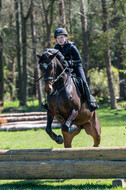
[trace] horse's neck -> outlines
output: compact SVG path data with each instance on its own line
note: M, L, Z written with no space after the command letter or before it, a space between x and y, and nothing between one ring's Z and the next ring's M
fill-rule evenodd
M64 69L61 63L59 61L57 62L56 71L56 77L60 77L59 76L61 77L57 80L57 86L56 84L57 88L60 88L65 85L68 78L68 76L64 70Z

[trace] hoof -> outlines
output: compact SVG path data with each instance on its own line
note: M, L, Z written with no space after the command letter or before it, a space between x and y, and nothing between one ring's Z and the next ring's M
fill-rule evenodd
M71 125L68 130L68 133L71 134L77 130L78 129L76 125Z
M57 142L56 140L57 144L62 144L64 141L62 136L60 135L58 135L58 139Z

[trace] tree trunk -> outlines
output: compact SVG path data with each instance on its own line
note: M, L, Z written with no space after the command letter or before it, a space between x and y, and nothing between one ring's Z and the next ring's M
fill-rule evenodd
M116 103L115 93L113 81L113 77L111 67L111 59L110 50L108 42L108 14L106 4L106 0L101 0L102 6L103 23L103 32L106 33L106 48L104 53L105 57L105 60L107 72L108 83L110 95L111 107L111 109L116 109L117 106Z
M89 60L88 56L89 58L88 51L88 46L87 31L87 23L86 8L83 0L80 0L80 5L81 19L82 32L83 40L83 55L84 63L85 69L84 67L86 78L88 77L88 68Z
M51 30L53 22L53 16L54 6L53 8L54 4L54 2L57 0L51 0L49 4L48 3L48 7L45 7L45 2L46 1L42 0L42 5L44 12L44 16L46 27L46 35L47 33L46 38L47 46L48 48L51 47Z
M18 0L15 0L15 5L16 21L16 29L17 33L16 31L17 35L17 57L18 73L18 86L17 84L18 88L18 96L20 104L21 106L22 99L22 95L23 97L22 92L22 60L21 51L22 41L21 26L21 17L20 10L21 12L20 8L20 4Z
M126 82L124 73L121 71L124 69L123 66L122 62L123 62L122 58L122 54L121 49L123 49L118 47L117 54L118 67L119 71L119 82L120 92L119 90L120 94L120 98L124 100L125 98L126 100L126 96L125 92L126 88L125 83Z
M0 35L0 104L2 102L3 104L4 98L4 81L3 68L3 60L2 62L3 49L2 51L3 45L2 38Z
M69 29L71 36L72 34L72 21L71 17L72 17L71 11L72 7L72 0L70 0L68 1L69 5L68 3L69 8L68 12L69 11L68 13L69 21Z
M15 65L15 64L14 57L11 63L12 63L12 81L11 94L11 100L15 100L15 94L14 91L16 90L14 90L16 86L16 81L15 70L16 72Z
M65 11L64 0L60 0L59 5L59 20L60 18L59 23L59 27L65 28L66 24Z
M2 0L0 0L0 11L2 8Z
M1 30L0 33L0 104L2 102L3 104L4 98L4 81L3 66L3 58L2 60L3 54L3 42L1 34ZM1 19L1 14L2 4L2 0L0 0L0 21Z
M21 11L22 28L22 52L23 62L22 77L23 75L22 80L22 100L21 104L22 106L27 105L27 24L26 26L27 22L27 21L30 15L31 9L31 5L28 11L26 16L24 18L24 13L22 1L20 1Z
M123 70L123 58L122 51L124 50L123 45L121 42L121 32L119 26L119 22L121 18L120 18L118 13L117 11L117 7L116 5L117 1L115 0L111 0L112 2L113 12L114 18L112 20L113 27L114 27L116 32L115 36L116 42L115 40L115 45L117 57L117 62L119 73L119 83L120 93L120 97L121 99L125 99L125 77L123 72L120 71Z
M35 89L33 89L35 97L37 97L37 93L39 98L39 103L41 103L43 98L42 89L42 84L40 80L39 79L38 84L37 86L36 81L40 76L40 72L37 58L35 53L36 51L36 37L35 26L35 22L34 7L33 0L30 2L32 3L31 18L31 28L32 36L33 52L33 63L35 64L34 69L34 86L33 88Z
M23 63L23 67L22 72L23 70L22 77L23 75L22 80L22 96L23 94L22 99L21 105L27 105L27 67L26 69L27 65L27 41L26 26L26 22L25 18L22 18L22 51Z

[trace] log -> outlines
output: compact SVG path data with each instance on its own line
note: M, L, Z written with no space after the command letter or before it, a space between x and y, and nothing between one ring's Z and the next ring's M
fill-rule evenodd
M116 164L116 166L114 161L94 162L90 161L74 160L56 160L48 161L44 160L46 161L34 161L28 162L24 161L8 162L0 162L0 179L97 179L99 178L106 179L121 177L126 177L126 160L123 164L120 160Z
M98 147L92 148L94 147L90 148L71 148L63 149L65 148L53 149L29 149L5 150L1 150L0 148L0 161L5 161L6 158L8 162L9 161L14 159L15 160L22 161L25 157L25 161L29 161L48 160L57 160L61 159L66 160L90 160L95 161L93 160L98 160L119 161L126 161L126 147Z
M47 121L45 120L37 120L33 121L24 121L14 122L4 123L0 125L0 131L22 131L34 129L34 130L41 129L45 129L47 124ZM61 127L61 124L56 121L55 119L52 124L53 129L54 128L58 128Z
M0 128L3 124L7 123L7 120L5 118L1 118L0 116Z
M33 129L44 129L46 128L47 120L47 113L45 112L30 112L28 113L18 113L8 114L2 115L2 118L0 118L0 127L0 131L21 131ZM54 119L52 126L54 128L61 127L61 124L60 124ZM1 122L1 121L5 120L4 121L6 122Z
M7 122L11 122L24 121L30 121L39 120L46 119L48 118L44 115L45 116L42 115L40 116L30 116L16 117L6 117Z
M77 148L69 149L71 148L65 149L37 149L15 150L0 150L0 179L99 179L122 178L126 178L126 147L102 147L100 148Z
M21 131L32 130L35 129L33 130L41 129L45 129L47 125L45 124L47 123L35 124L31 124L33 123L29 124L25 123L27 124L17 124L19 125L16 124L12 125L14 124L8 125L8 124L0 126L0 131ZM52 123L52 127L55 128L59 128L62 126L58 123Z
M47 115L47 112L27 112L25 113L11 113L5 114L1 114L1 117L15 117L26 116L30 116L43 115Z
M30 125L43 124L47 124L47 120L43 120L45 119L41 120L35 120L31 122L32 121L20 121L5 123L1 124L1 126L7 126L5 127L15 126L26 125L24 126ZM53 123L58 123L57 120L54 120Z

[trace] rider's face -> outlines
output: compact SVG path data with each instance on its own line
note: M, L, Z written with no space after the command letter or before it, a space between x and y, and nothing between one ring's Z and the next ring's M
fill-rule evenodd
M65 35L59 35L59 37L58 35L56 39L59 45L64 45L65 42L67 38Z

